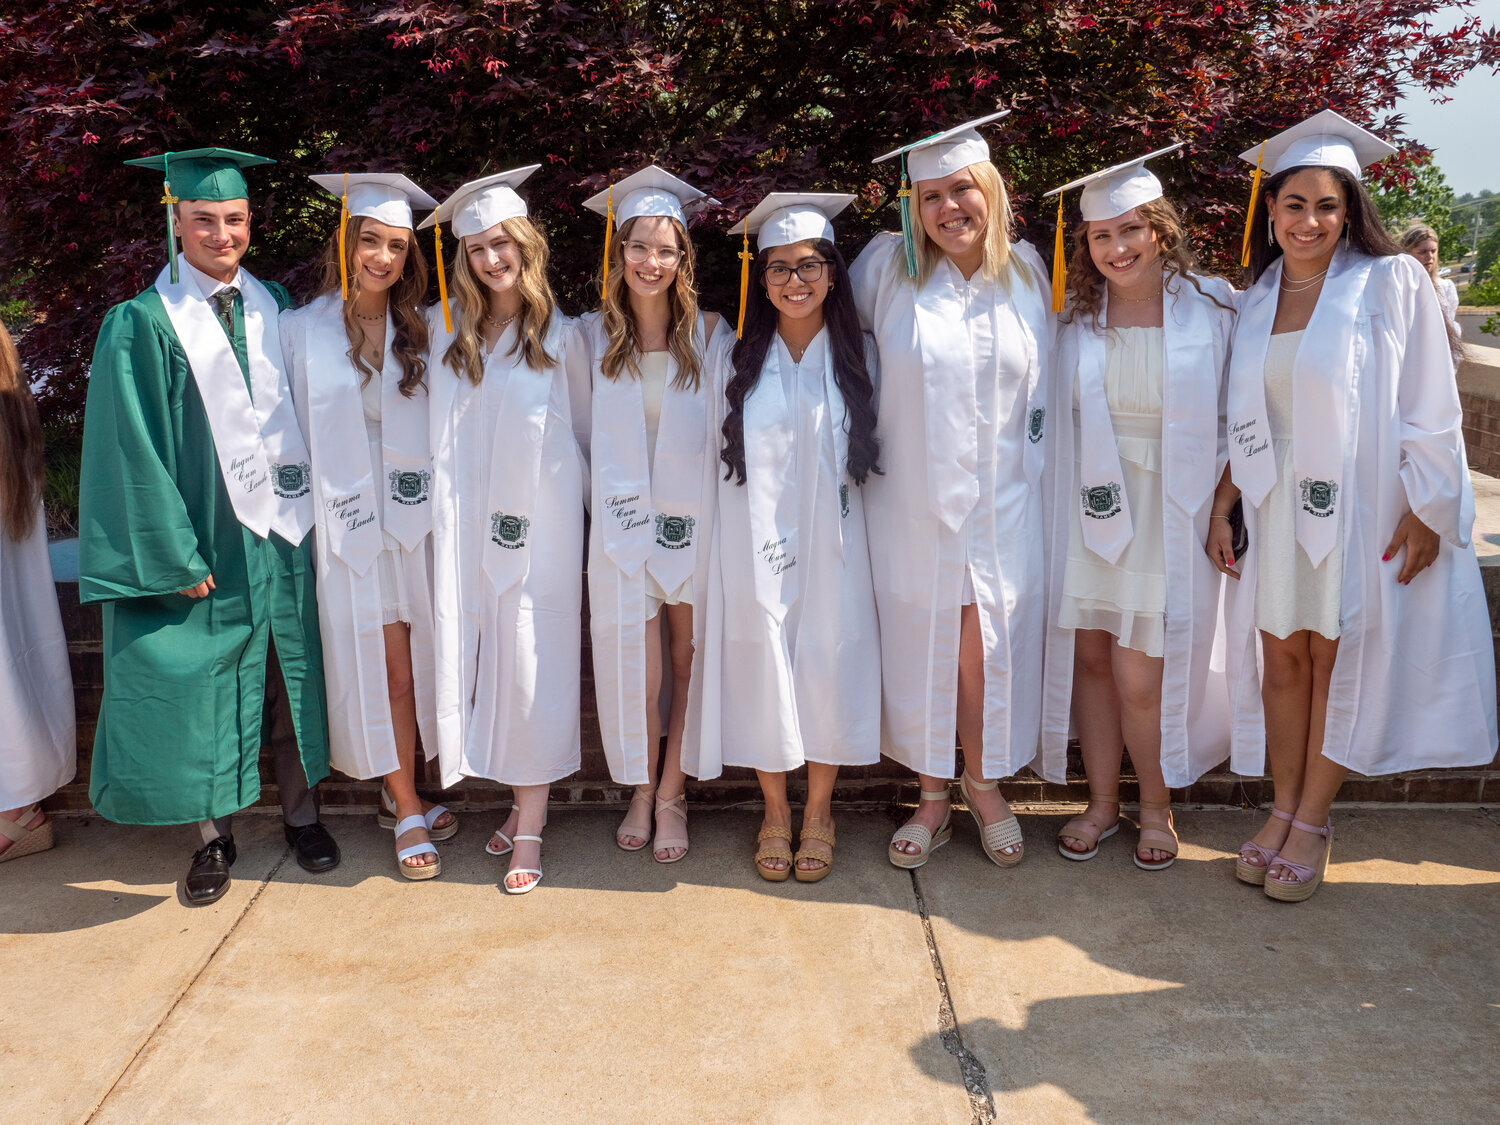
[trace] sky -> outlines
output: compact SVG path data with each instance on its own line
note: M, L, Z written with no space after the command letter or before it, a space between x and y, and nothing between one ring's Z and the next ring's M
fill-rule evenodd
M1445 93L1453 100L1436 106L1427 92L1415 89L1397 105L1397 111L1406 116L1406 135L1434 149L1436 163L1458 195L1487 189L1500 193L1500 143L1494 118L1500 103L1500 75L1483 68L1473 72ZM1462 18L1478 15L1485 27L1500 25L1500 0L1480 0L1467 10L1454 9L1433 21L1440 30L1452 29Z

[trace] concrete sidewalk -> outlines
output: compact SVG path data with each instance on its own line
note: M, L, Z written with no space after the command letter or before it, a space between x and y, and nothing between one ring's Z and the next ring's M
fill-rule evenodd
M1135 870L1128 827L1087 864L1062 861L1051 842L1063 815L1023 813L1029 857L1008 872L985 861L966 815L952 843L913 876L885 862L890 816L843 812L835 873L818 886L763 883L750 866L758 814L735 809L694 814L691 855L670 867L613 846L614 812L555 812L547 832L544 883L530 896L509 899L497 888L505 866L480 850L498 815L469 814L434 883L408 884L395 874L390 837L367 816L329 818L346 860L329 877L304 874L288 856L275 817L241 815L233 891L208 909L182 907L175 889L191 847L185 830L120 828L96 820L60 820L57 850L0 867L0 1100L7 1122L492 1122L751 1123L1188 1122L1477 1121L1491 1119L1500 1100L1500 815L1485 810L1339 809L1331 882L1305 905L1280 905L1232 879L1231 853L1261 820L1241 811L1180 811L1183 858L1164 874Z

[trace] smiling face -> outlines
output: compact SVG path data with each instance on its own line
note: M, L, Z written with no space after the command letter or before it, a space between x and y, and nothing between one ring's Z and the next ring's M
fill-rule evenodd
M1133 208L1124 214L1113 219L1088 221L1086 234L1087 244L1092 262L1112 288L1128 290L1158 284L1161 276L1160 245L1156 230Z
M989 204L969 168L964 168L941 179L918 181L914 186L922 228L939 249L958 265L976 265L983 259L984 241L989 219Z
M799 321L815 318L821 323L823 306L833 279L834 265L819 255L815 241L804 241L771 248L766 260L762 280L769 300L781 318ZM799 267L805 272L816 272L820 275L814 280L804 280L796 271Z
M250 236L250 212L247 199L221 201L183 200L176 205L175 226L181 241L183 254L194 267L221 282L227 283L232 280L248 247Z
M655 298L667 294L675 280L682 254L682 246L673 220L665 216L640 216L631 220L621 232L624 280L631 293L641 298Z
M1277 194L1267 198L1268 215L1278 244L1298 278L1322 270L1332 257L1347 220L1347 205L1343 185L1333 172L1324 168L1306 168L1295 171L1281 184Z
M412 232L405 228L386 225L372 218L363 217L352 253L351 272L359 289L366 292L383 292L391 287L403 274L411 244Z
M464 237L464 245L468 263L473 274L481 284L496 294L503 294L514 288L520 278L522 266L521 253L517 244L500 222L479 234Z

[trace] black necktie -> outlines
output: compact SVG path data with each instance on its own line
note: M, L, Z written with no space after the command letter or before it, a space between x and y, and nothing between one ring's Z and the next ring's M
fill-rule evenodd
M235 299L240 296L240 291L235 287L229 286L213 294L210 298L217 315L231 340L234 338L234 317L233 312Z

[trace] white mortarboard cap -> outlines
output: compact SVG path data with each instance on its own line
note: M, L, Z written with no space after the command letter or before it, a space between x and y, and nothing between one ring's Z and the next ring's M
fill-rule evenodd
M1126 162L1086 175L1045 193L1044 199L1081 186L1080 207L1082 219L1086 221L1102 221L1115 218L1143 204L1163 197L1161 181L1144 165L1148 161L1183 147L1183 141Z
M514 189L540 168L538 163L469 181L458 188L420 225L422 230L439 223L447 225L454 236L460 238L480 234L507 219L527 216L527 205Z
M1271 176L1292 168L1310 166L1342 168L1358 180L1364 167L1396 153L1396 148L1366 129L1348 120L1331 109L1326 109L1268 139L1264 144L1263 166ZM1253 165L1262 160L1262 146L1256 145L1241 154L1239 158Z
M877 157L872 163L880 163L903 154L907 155L908 177L912 183L922 180L939 179L972 165L988 161L991 155L988 144L978 131L978 127L1008 116L1011 110L1003 110L993 114L969 121Z
M764 197L751 212L727 233L734 234L747 233L755 235L758 250L800 242L824 239L834 242L834 231L830 220L853 202L855 196L847 193L803 193L773 192Z
M437 201L404 175L388 173L326 173L310 176L312 180L336 199L342 198L347 188L347 209L349 215L370 217L389 226L414 229L413 207L430 211L438 206Z
M616 228L630 219L643 216L669 216L685 224L687 212L701 206L718 202L674 175L655 165L648 166L620 180L585 201L584 206L602 215L607 215L612 204Z

